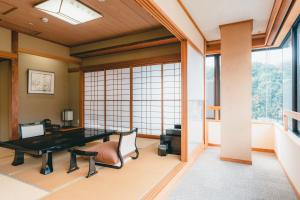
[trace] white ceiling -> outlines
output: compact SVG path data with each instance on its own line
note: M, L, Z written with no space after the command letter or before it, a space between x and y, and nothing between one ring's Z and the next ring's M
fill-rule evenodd
M182 2L208 41L219 40L220 36L219 25L237 22L245 20L253 19L253 34L265 33L268 22L272 9L275 0L182 0Z

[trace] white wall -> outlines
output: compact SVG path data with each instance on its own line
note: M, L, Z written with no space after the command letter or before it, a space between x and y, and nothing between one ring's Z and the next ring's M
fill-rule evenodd
M204 59L202 55L190 45L188 43L187 54L187 74L188 96L188 138L189 154L193 152L193 151L199 144L203 143L203 117L204 117L203 113L204 91Z
M252 144L252 148L257 148L270 150L274 150L274 127L273 123L269 122L259 122L253 121L251 127L252 127L251 136ZM208 143L211 144L215 144L220 145L221 141L221 123L220 121L216 121L208 120Z
M300 142L300 138L298 137L294 134L290 132L286 132L284 131L282 126L276 124L274 128L275 128L275 150L277 157L282 165L289 178L293 184L298 193L299 195L300 193Z

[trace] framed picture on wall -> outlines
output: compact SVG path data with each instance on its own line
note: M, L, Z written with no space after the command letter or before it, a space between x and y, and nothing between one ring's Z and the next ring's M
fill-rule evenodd
M55 72L49 72L34 70L29 69L28 72L28 93L31 94L48 94L53 95L54 93Z

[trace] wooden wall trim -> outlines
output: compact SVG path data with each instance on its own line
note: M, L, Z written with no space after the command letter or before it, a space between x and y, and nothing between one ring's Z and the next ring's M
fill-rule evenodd
M165 27L174 35L181 41L188 40L195 49L199 52L204 55L205 52L204 52L195 45L193 41L192 41L187 37L185 33L183 33L179 27L174 23L172 21L169 17L165 15L161 8L152 0L134 0L145 9L150 14Z
M197 24L194 20L184 4L183 4L182 0L177 0L179 4L184 11L188 17L189 19L195 27L200 34L204 39L206 41L207 41L203 33Z
M0 58L11 59L9 60L16 59L17 58L17 54L15 53L8 52L4 51L0 51Z
M173 34L180 40L184 40L185 38L184 34L180 31L180 30L175 24L171 22L170 18L162 14L163 12L153 1L145 0L136 0L136 2L140 5L146 10L156 19L164 26Z
M157 46L175 43L179 42L177 38L168 36L168 37L159 38L148 40L130 43L128 44L113 46L112 47L102 48L94 50L72 54L72 56L76 56L82 58L86 58L91 57L117 53L140 49Z
M283 0L275 0L273 5L270 17L268 21L267 27L266 30L266 38L265 45L270 35L273 25L278 14L278 12L282 3Z
M51 54L34 50L30 49L23 48L19 48L18 51L18 53L21 53L33 55L43 57L57 60L68 63L75 64L81 64L81 59L69 57L68 59L68 57L64 57L58 56Z
M79 72L80 71L80 67L75 67L73 68L69 68L68 71L70 73Z
M12 139L17 139L19 136L19 132L18 128L19 122L19 72L18 61L18 57L17 57L11 60L11 108L11 117L10 121L11 127L11 134ZM12 51L15 55L17 53L19 36L17 32L13 31L12 32Z
M269 23L267 28L265 45L270 46L272 46L273 45L280 30L282 26L285 21L286 17L290 11L290 10L295 2L297 2L294 0L276 0L271 15Z
M131 66L151 65L158 64L162 64L175 62L179 62L180 60L180 54L172 54L174 55L170 55L155 57L142 59L127 61L123 62L111 63L103 64L88 66L81 67L80 69L85 72L93 71L97 71L107 69L127 68Z
M188 121L187 117L188 109L188 101L187 96L188 94L187 89L188 91L187 78L187 50L188 52L187 46L187 42L186 40L181 42L181 110L181 124L182 128L181 139L181 161L186 162L188 161Z

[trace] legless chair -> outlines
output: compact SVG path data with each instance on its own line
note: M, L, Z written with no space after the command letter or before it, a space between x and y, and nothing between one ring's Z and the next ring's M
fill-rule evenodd
M20 138L22 139L32 137L38 136L45 135L45 129L44 124L40 122L35 122L37 123L20 124L19 125Z
M123 132L117 133L119 136L119 141L112 141L101 143L92 147L84 149L80 149L76 148L70 149L69 152L71 153L70 166L68 173L72 172L78 169L76 157L77 155L89 157L89 171L86 177L89 177L97 173L95 166L96 165L113 168L118 169L122 168L124 164L124 158L130 157L133 159L138 159L139 153L136 144L136 139L138 130L139 129L135 128L128 132Z

